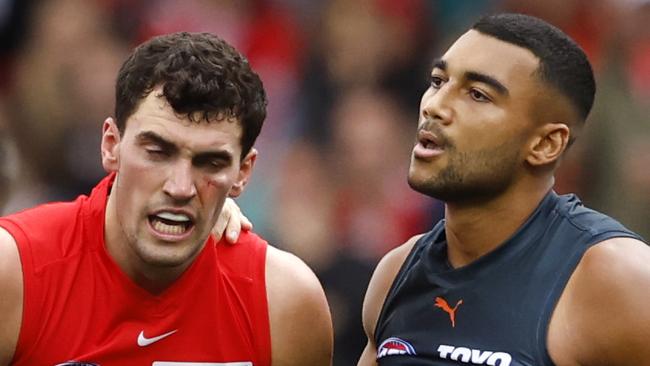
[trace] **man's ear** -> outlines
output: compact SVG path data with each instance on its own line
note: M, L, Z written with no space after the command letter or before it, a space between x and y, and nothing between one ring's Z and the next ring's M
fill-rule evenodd
M571 131L567 124L563 123L548 123L539 128L534 138L531 142L526 161L533 166L539 166L554 163L559 160L561 156L568 147Z
M241 163L237 180L231 188L229 193L229 197L238 197L243 191L251 176L252 172L258 153L256 149L252 148L249 152L244 158Z
M102 131L101 151L102 165L107 172L117 172L119 165L119 146L121 139L119 130L113 118L109 117L103 122Z

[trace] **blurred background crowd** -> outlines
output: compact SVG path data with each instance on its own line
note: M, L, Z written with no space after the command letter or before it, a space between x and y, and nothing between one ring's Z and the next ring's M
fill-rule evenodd
M648 0L119 0L0 0L0 211L5 214L46 201L70 199L87 192L102 176L99 149L101 122L113 112L115 76L120 65L132 47L154 35L182 30L215 32L244 53L261 76L269 95L269 115L257 144L260 155L251 184L239 202L259 233L273 243L298 255L313 267L324 285L333 311L336 332L335 365L353 365L365 343L360 321L362 298L372 270L382 255L416 233L427 230L443 213L443 204L410 191L406 181L407 166L414 141L420 95L428 86L429 63L480 15L496 11L518 11L538 16L562 28L582 45L594 65L599 87L595 107L584 132L559 171L556 190L577 193L589 205L611 215L650 239L650 4Z

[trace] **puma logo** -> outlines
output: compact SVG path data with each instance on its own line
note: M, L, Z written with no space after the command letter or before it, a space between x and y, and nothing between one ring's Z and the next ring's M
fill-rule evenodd
M463 299L459 300L453 308L450 307L446 300L440 297L436 297L435 300L435 306L441 308L441 309L449 314L452 326L453 327L455 327L455 316L457 308L463 303Z

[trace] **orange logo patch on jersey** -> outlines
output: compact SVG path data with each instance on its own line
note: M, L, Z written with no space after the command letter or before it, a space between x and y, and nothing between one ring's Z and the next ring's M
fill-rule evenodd
M457 308L463 303L463 299L459 300L453 308L451 308L445 299L441 297L436 297L435 300L435 306L440 308L444 311L448 313L451 321L452 327L455 327L455 317Z

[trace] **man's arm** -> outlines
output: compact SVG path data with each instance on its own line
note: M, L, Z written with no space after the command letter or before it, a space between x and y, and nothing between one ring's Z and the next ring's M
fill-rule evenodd
M277 366L330 366L332 361L333 335L331 316L324 292L317 278L307 265L294 255L269 246L267 250L266 269L266 279L271 333L272 365Z
M645 243L629 238L614 238L605 241L589 249L572 275L561 297L551 320L548 338L549 352L556 364L607 365L650 365L650 348L647 343L650 338L650 248Z
M367 338L367 344L358 362L358 366L372 366L377 365L376 360L376 354L377 346L374 341L375 328L384 302L388 292L400 268L416 242L423 235L417 235L408 240L407 242L394 249L384 256L377 266L370 281L364 300L362 319L363 317L363 325Z
M16 244L12 236L4 229L0 227L0 366L7 366L13 357L18 338L21 323L22 313L23 291L23 285L21 264Z

